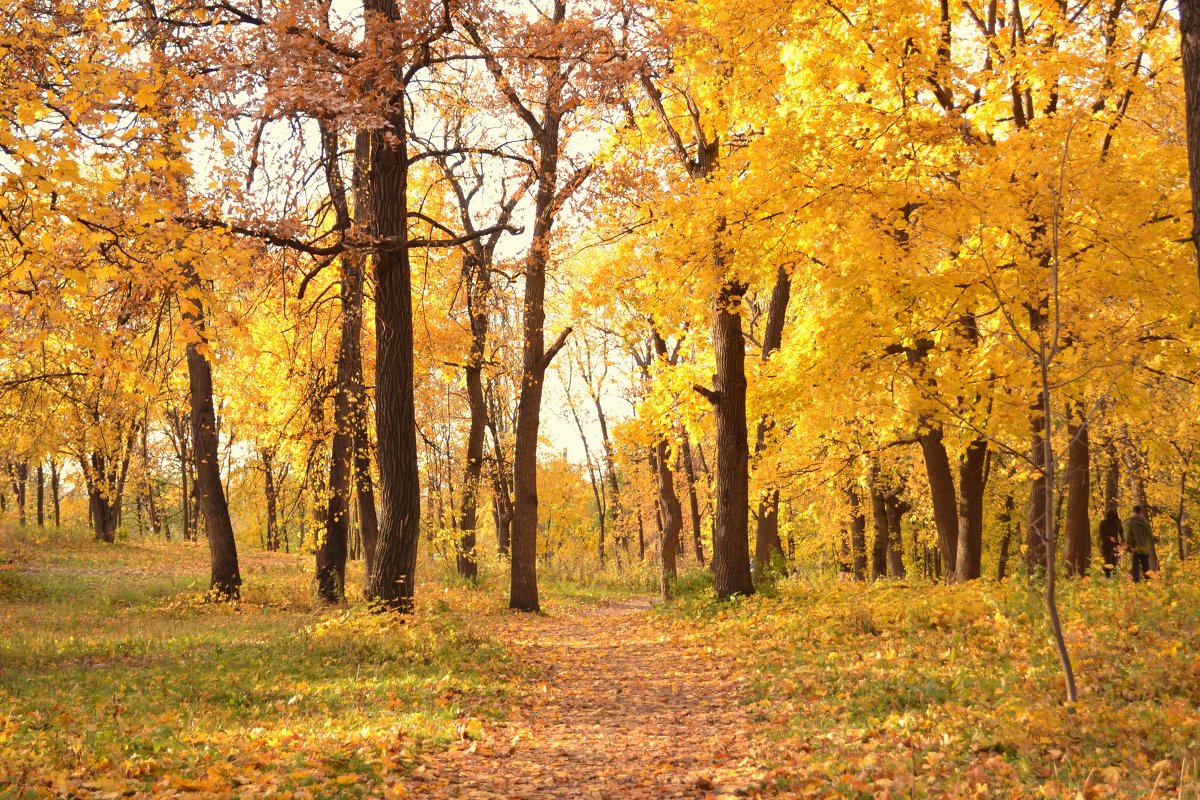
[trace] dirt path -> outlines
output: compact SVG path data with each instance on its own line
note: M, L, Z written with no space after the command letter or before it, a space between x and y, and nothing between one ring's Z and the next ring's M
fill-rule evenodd
M487 728L482 741L432 757L411 778L407 786L414 797L512 798L717 798L758 795L762 772L750 757L751 719L738 701L738 687L728 668L700 646L680 643L648 613L649 603L643 600L592 608L574 616L529 617L524 615L506 620L502 632L519 662L531 666L529 686L518 687L519 699L504 725Z

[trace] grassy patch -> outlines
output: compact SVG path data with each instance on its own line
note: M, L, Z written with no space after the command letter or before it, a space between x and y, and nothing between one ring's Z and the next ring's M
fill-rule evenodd
M329 611L313 601L308 557L250 552L242 554L246 596L236 607L201 602L207 582L207 549L193 544L129 542L107 547L77 537L38 547L10 535L0 542L0 704L0 798L197 792L247 797L283 791L326 797L378 796L411 768L420 751L459 737L464 720L498 714L512 680L505 650L487 636L478 620L492 611L496 599L456 588L427 592L416 614L406 618L368 612L360 603Z
M1060 603L1079 684L1080 702L1068 707L1038 588L1018 580L957 586L781 581L775 597L752 597L719 604L705 591L687 595L665 610L675 624L741 664L753 705L777 742L768 757L777 764L776 781L803 796L890 797L980 796L1139 797L1150 795L1197 798L1200 746L1200 583L1194 566L1145 585L1091 579L1065 583Z

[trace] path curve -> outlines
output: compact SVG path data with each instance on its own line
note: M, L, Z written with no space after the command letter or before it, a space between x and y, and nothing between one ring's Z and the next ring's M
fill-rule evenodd
M637 599L593 607L572 615L506 617L497 634L505 638L522 673L532 676L518 687L507 721L485 728L481 742L465 742L446 753L429 755L407 782L414 797L545 799L556 798L712 798L759 797L764 771L751 755L752 720L739 699L733 668L702 646L671 635L668 624L653 617L648 600Z

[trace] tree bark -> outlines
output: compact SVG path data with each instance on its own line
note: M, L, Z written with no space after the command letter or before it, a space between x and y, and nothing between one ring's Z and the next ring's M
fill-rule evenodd
M61 527L61 506L60 483L60 475L57 462L52 459L50 462L51 472L51 488L54 516L54 524L55 528Z
M362 260L357 253L342 254L339 263L341 275L339 295L341 310L341 326L335 373L334 420L323 536L316 552L316 580L318 596L328 603L339 603L345 599L345 571L348 554L355 431L354 417L363 411L356 406L363 400L361 386L355 386L356 373L361 370L361 332L364 300ZM343 233L351 227L349 195L340 165L340 137L335 129L323 121L320 123L326 184L335 214L334 229ZM355 138L355 183L361 182L369 145L369 134L360 131ZM361 198L364 192L358 191L355 196Z
M482 368L486 353L488 330L486 299L490 289L490 276L488 266L474 253L463 258L462 271L467 287L467 309L472 332L471 354L465 372L470 416L460 516L460 536L457 558L458 575L469 580L474 580L478 573L476 542L478 491L481 482L487 417L487 406L483 387Z
M1105 445L1105 451L1107 460L1104 477L1104 510L1119 510L1120 462L1115 443L1110 438Z
M997 580L1002 581L1006 576L1014 524L1015 498L1010 491L1006 496L1004 509L1000 513L998 520L1002 529L1002 536L1000 544L997 568Z
M851 486L847 491L851 514L849 529L849 542L851 553L851 563L853 579L857 581L865 581L867 572L867 558L865 537L866 525L866 520L860 499L860 493L857 486Z
M670 585L677 575L676 557L678 553L682 520L681 506L674 488L674 478L669 462L666 439L660 439L656 446L656 466L659 509L662 521L662 530L660 540L660 595L663 602L671 599Z
M36 478L37 482L36 495L36 513L37 527L41 528L45 528L44 490L45 484L44 467L40 462L36 469Z
M681 442L684 469L687 482L691 528L694 552L697 563L701 566L705 566L705 558L701 536L701 518L696 487L696 479L688 433L684 429Z
M413 609L416 561L420 534L420 491L414 399L412 303L411 273L407 235L408 138L403 94L392 98L396 108L389 116L387 129L370 130L363 204L369 236L403 243L377 250L373 255L376 293L376 374L377 432L381 503L378 542L365 596L383 607L407 613ZM366 0L363 7L395 21L400 13L392 0ZM367 14L369 36L373 15Z
M958 512L955 486L940 424L923 418L920 423L925 430L918 435L924 459L931 496L935 524L944 572L948 580L954 580L957 564L958 524Z
M1079 419L1072 419L1068 425L1069 444L1066 480L1067 484L1067 506L1065 530L1065 547L1064 556L1067 576L1085 576L1090 568L1091 545L1091 528L1089 514L1090 480L1089 445L1089 434L1087 422L1081 407L1076 409Z
M1026 569L1031 574L1037 571L1044 571L1047 567L1047 544L1049 537L1049 526L1053 524L1052 510L1046 506L1046 476L1047 466L1044 455L1045 417L1039 412L1034 412L1031 424L1031 453L1035 475L1032 482L1028 508L1026 546Z
M961 581L977 579L981 574L983 514L987 474L988 444L985 439L974 439L967 447L960 461L959 471L958 526L955 579Z
M193 266L188 264L185 273L192 296L182 302L183 316L193 329L195 335L186 346L186 360L188 369L192 444L192 451L196 464L196 487L210 548L210 594L217 600L238 600L241 582L235 538L219 470L219 456L211 365L201 346L208 347L201 293L202 289L200 279Z
M1200 277L1200 0L1179 0L1180 24L1180 40L1185 97L1186 132L1192 216L1191 238L1197 257L1197 270Z
M266 526L265 549L272 552L279 550L278 513L278 501L273 468L273 453L269 450L261 450L260 455L264 477L264 490L266 509Z
M695 387L710 400L715 412L717 432L717 452L716 507L713 549L714 589L718 598L754 594L750 564L748 534L748 440L747 436L745 350L739 307L747 287L742 282L730 281L723 285L715 301L713 335L717 371L713 389Z
M782 557L783 553L779 532L778 515L779 490L773 486L760 497L758 508L755 554L755 562L759 570L767 568L775 557ZM772 353L780 349L791 285L790 277L783 266L777 268L776 280L773 290L763 337L762 361L768 361ZM754 456L760 457L766 446L766 435L774 424L772 417L764 416L758 422Z
M872 516L874 527L874 536L871 554L871 567L870 576L873 581L887 576L888 572L889 531L886 498L879 486L877 467L873 466L870 472L870 481Z
M889 546L888 553L888 575L893 578L899 579L906 577L906 571L903 555L902 522L904 516L911 508L910 504L899 497L897 493L888 493L885 499L887 519Z

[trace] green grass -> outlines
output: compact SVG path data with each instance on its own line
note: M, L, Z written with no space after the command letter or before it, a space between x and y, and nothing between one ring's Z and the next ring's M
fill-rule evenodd
M512 682L504 649L476 624L499 606L494 598L458 589L433 592L408 619L369 612L361 603L330 611L313 601L308 557L243 552L244 599L237 607L202 602L207 582L207 549L194 544L129 542L104 547L79 536L41 544L7 533L0 546L0 724L0 798L115 792L155 793L177 788L224 792L319 786L321 797L377 794L411 767L420 751L457 738L462 719L497 714Z

